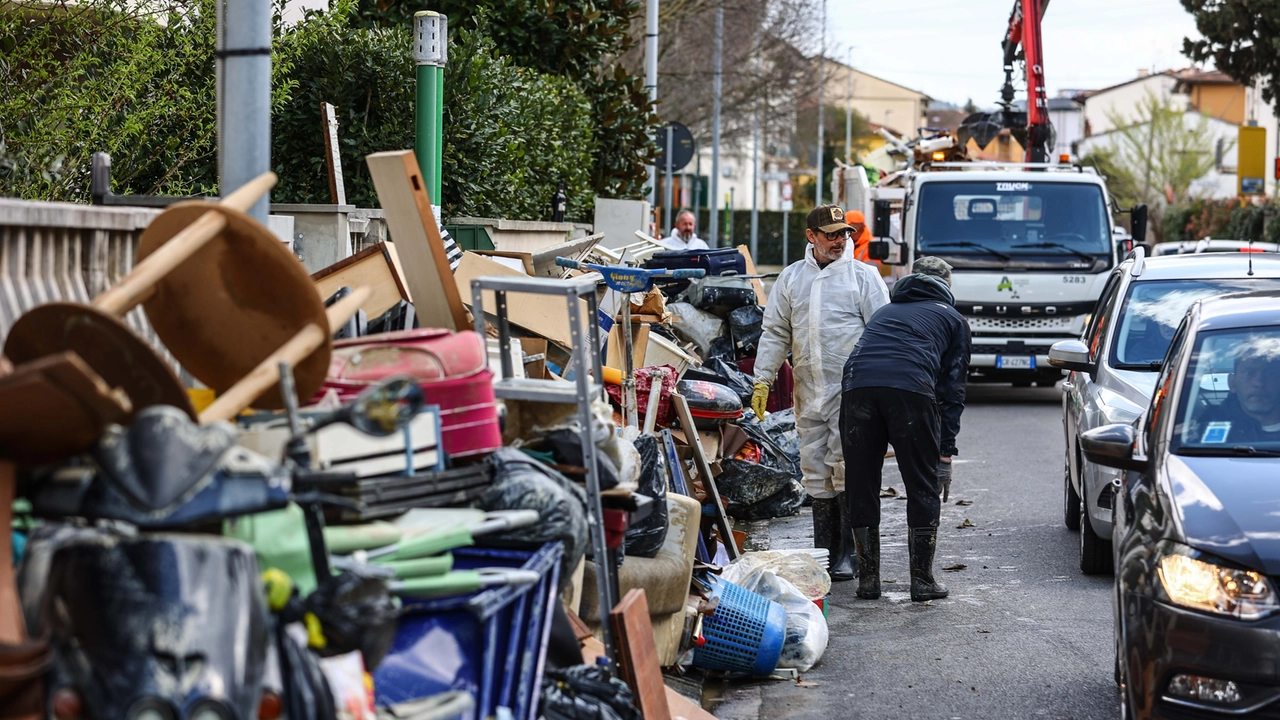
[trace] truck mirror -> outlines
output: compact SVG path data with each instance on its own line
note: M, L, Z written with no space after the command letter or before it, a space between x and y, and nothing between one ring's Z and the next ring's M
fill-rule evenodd
M891 235L890 225L891 203L887 200L874 200L872 235L877 238L889 238Z
M873 260L880 261L888 261L890 254L890 242L887 240L873 240L868 243L868 257Z
M1145 244L1148 219L1148 209L1146 204L1140 204L1131 209L1131 235L1135 244Z

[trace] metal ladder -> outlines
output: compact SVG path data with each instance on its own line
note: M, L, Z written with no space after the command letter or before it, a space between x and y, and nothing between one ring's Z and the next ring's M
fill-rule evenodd
M576 404L581 427L580 440L585 468L589 523L596 575L597 597L605 654L612 660L616 658L608 614L616 603L611 555L606 546L596 448L591 436L591 399L604 396L600 347L600 331L598 321L597 280L591 276L563 280L547 278L490 276L472 280L472 307L476 332L485 337L486 331L483 291L493 291L500 346L502 377L495 385L495 397L503 399L562 404ZM507 300L507 292L560 296L566 299L570 329L572 360L575 381L571 383L540 379L515 378L510 349L511 340ZM586 298L587 318L583 318L579 300ZM588 327L586 342L583 337L583 319Z

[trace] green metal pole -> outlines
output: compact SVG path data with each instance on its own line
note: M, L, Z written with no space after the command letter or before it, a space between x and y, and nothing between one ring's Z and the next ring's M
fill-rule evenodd
M420 11L414 15L414 59L416 66L415 118L415 153L438 223L441 192L443 133L443 70L446 60L447 30L447 17L436 12Z

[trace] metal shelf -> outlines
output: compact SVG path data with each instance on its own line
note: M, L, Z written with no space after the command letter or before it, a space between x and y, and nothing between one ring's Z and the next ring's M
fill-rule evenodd
M503 378L494 385L495 396L501 399L505 399L577 405L579 401L577 384L540 379ZM599 384L591 383L588 390L588 397L598 395L602 389Z

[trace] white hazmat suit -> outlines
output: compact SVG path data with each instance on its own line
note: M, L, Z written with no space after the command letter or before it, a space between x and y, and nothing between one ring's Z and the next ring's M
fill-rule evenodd
M816 499L833 498L844 489L844 465L839 427L843 368L873 314L889 302L888 291L876 268L854 259L854 242L849 241L843 256L822 269L815 258L812 243L806 249L804 259L783 269L769 295L754 370L754 382L770 385L790 349L794 366L796 425L801 445L800 458L805 490Z

